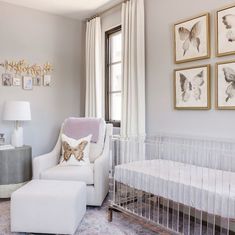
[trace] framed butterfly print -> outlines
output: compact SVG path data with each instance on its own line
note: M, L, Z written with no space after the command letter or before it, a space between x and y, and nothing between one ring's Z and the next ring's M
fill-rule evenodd
M235 61L226 61L228 62L217 63L216 66L216 108L219 109L235 109Z
M235 54L235 5L218 10L216 13L216 55L219 56L223 56L228 55Z
M195 110L197 109L201 110L205 110L210 109L211 105L210 100L210 65L201 65L203 66L189 67L191 68L176 69L174 72L174 105L175 109Z
M182 63L201 59L210 58L210 32L209 17L209 13L205 13L207 14L202 15L186 20L179 22L174 25L174 51L175 63Z

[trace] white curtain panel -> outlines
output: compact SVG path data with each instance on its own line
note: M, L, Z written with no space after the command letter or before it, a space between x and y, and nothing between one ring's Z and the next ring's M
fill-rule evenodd
M101 45L102 47L101 38L101 26L100 17L97 17L87 22L86 29L86 93L85 116L88 117L103 117L104 109L104 94L103 83L104 85L102 74L102 60Z
M123 64L122 69L123 74L122 95L122 109L121 132L122 137L139 136L145 136L145 39L144 16L144 0L131 0L122 4L122 39L123 47L122 60Z

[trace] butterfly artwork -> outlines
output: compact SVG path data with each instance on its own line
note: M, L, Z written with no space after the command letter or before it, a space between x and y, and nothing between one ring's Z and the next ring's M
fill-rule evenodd
M66 141L63 141L62 145L64 150L63 161L65 161L67 162L73 155L74 157L77 161L83 161L84 154L83 150L84 151L88 143L87 141L83 141L74 148L69 145Z
M231 109L235 108L235 62L225 62L221 63L217 63L217 75L216 73L217 81L217 108L226 109Z
M201 31L201 22L199 21L197 22L196 22L190 30L184 27L180 27L178 30L179 36L181 41L182 39L183 43L182 48L183 50L183 55L184 57L190 47L191 46L193 46L199 53L200 51L200 40L199 36Z
M201 98L202 91L201 90L202 85L203 87L204 82L204 78L203 69L201 72L196 75L191 79L187 78L183 73L180 73L180 80L182 95L182 99L185 103L186 102L189 100L190 96L193 96L195 100L200 100Z
M209 68L210 70L209 64L205 66L199 67L195 67L183 69L175 70L175 87L174 85L175 93L175 108L178 109L209 109L210 104L209 99L210 92L209 91Z
M228 67L224 67L226 68L223 68L224 76L225 76L225 80L228 84L227 88L225 92L227 96L225 100L227 103L230 99L234 99L235 95L235 72L232 68Z
M228 14L222 17L222 21L225 27L228 31L227 31L226 35L228 42L235 42L235 15L233 14Z
M234 54L235 52L235 6L230 6L232 7L228 7L218 10L217 13L217 56L221 56L225 55Z
M183 21L174 25L175 47L175 63L181 63L185 62L199 59L208 58L210 53L209 42L209 29L208 31L209 23L209 13L193 18L189 20Z

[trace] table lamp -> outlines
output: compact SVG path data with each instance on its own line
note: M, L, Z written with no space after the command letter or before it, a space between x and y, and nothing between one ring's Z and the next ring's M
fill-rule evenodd
M15 128L12 134L11 139L11 144L15 147L22 147L23 145L23 129L21 125L21 122L24 121L30 121L31 119L30 103L25 101L9 101L5 103L5 105L3 115L3 120L10 121L14 121L15 123Z

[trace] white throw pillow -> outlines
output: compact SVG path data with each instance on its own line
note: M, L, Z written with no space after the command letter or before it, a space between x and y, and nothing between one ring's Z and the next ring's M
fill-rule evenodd
M89 158L90 148L90 143L92 135L82 138L78 140L71 138L63 134L62 135L61 137L62 141L62 156L60 162L60 164L65 165L82 165L89 164L90 162Z

